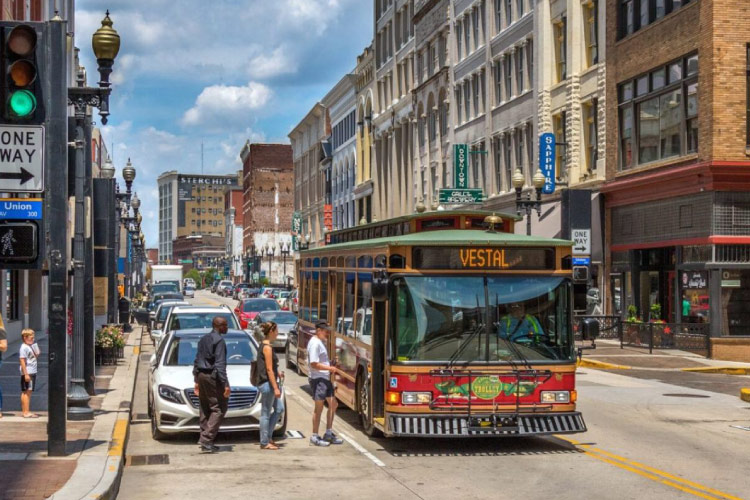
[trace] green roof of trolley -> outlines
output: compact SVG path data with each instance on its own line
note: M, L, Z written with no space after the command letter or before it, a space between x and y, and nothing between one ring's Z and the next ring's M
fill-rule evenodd
M406 235L385 237L328 245L300 252L302 255L327 250L345 250L359 248L368 248L386 246L418 246L422 245L431 246L470 246L493 245L540 247L549 247L572 246L573 242L567 240L535 237L520 234L497 232L491 232L473 229L448 229L446 230L426 231Z

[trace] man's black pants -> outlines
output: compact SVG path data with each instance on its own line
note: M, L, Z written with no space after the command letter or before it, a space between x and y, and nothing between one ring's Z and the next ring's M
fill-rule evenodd
M228 401L224 396L224 386L220 383L209 373L199 373L198 378L200 409L200 427L201 431L200 435L199 444L206 446L212 446L219 431L221 423L227 411Z

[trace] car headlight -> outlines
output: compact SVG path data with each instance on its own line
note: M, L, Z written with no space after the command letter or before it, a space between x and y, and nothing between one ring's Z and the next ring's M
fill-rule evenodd
M181 394L179 390L170 386L164 385L159 385L158 390L159 396L167 401L172 402L178 404L185 404Z
M541 403L570 403L570 391L541 391Z
M429 404L432 400L432 393L428 392L402 392L402 404Z

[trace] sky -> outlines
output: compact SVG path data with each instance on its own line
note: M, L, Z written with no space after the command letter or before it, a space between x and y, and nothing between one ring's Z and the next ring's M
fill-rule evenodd
M82 63L87 69L89 86L99 80L90 40L108 8L122 44L112 74L111 116L102 131L122 186L121 171L129 157L137 173L134 188L142 202L143 230L149 248L158 246L158 175L169 170L191 173L201 173L201 146L203 142L203 173L208 174L231 174L242 168L238 155L245 142L289 142L287 135L342 77L354 69L357 57L372 40L372 1L364 0L77 0L75 33Z

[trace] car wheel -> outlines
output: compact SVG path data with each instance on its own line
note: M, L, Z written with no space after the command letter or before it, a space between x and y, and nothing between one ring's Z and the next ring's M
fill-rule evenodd
M275 437L282 437L286 434L287 426L287 418L288 414L287 403L286 397L284 397L284 412L282 426L279 428L273 431L272 436Z
M361 372L357 378L357 409L359 416L360 422L365 432L368 436L375 436L378 432L373 423L370 417L371 394L370 389L369 377L365 377L365 373Z
M154 440L160 441L166 439L167 435L159 430L156 420L156 414L152 409L151 414L151 433Z
M296 365L292 362L290 352L290 343L288 342L286 343L285 352L285 360L286 368L293 371L297 372Z

